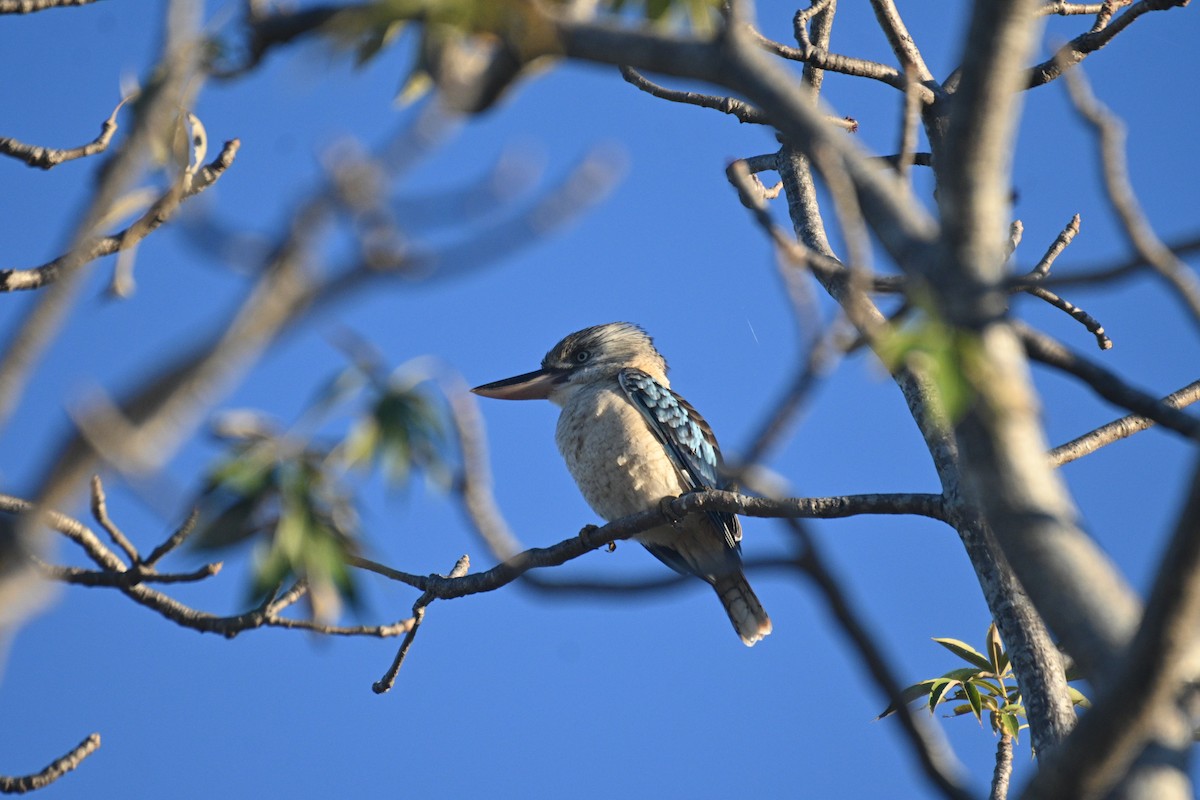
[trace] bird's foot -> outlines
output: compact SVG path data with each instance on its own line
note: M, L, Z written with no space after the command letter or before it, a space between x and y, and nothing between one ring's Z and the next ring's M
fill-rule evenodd
M590 537L599 529L599 526L588 524L583 527L578 534L580 538L587 542ZM609 541L606 546L607 552L613 552L616 548L616 541Z
M659 502L659 512L673 524L681 523L686 515L678 512L674 504L678 498L672 497L664 497Z

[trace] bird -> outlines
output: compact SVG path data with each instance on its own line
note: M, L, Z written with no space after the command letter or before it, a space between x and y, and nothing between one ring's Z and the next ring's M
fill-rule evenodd
M721 453L710 426L688 402L670 388L666 361L642 327L623 321L585 328L563 338L545 356L537 370L476 387L470 391L483 397L512 400L547 399L561 408L554 440L587 504L603 519L611 521L657 507L665 500L688 492L723 488ZM694 512L676 521L657 526L634 536L650 553L677 572L698 577L713 587L741 641L750 647L772 631L772 622L746 579L741 559L741 526L736 514L721 512Z

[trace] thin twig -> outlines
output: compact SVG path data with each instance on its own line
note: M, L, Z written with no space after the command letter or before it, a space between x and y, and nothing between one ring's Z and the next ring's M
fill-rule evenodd
M721 97L694 92L669 89L651 81L636 70L627 66L620 66L620 73L625 81L642 91L655 97L669 101L717 110L735 117L742 123L753 124L768 124L766 117L750 104L732 97Z
M1033 88L1050 83L1084 60L1087 56L1109 44L1117 35L1145 13L1186 6L1189 0L1141 0L1125 11L1111 23L1098 28L1094 27L1063 45L1047 60L1031 68L1028 72L1027 87ZM1086 4L1084 13L1103 14L1106 3L1096 4ZM1060 4L1068 7L1072 4Z
M1143 416L1132 414L1115 420L1050 450L1048 456L1054 466L1061 466L1090 454L1107 445L1149 428L1156 424L1155 421ZM1164 405L1178 409L1200 401L1200 379L1160 399Z
M1110 350L1113 345L1112 341L1107 335L1101 323L1085 311L1053 292L1041 286L1029 286L1024 289L1025 293L1043 300L1056 308L1063 311L1082 324L1095 337L1100 350Z
M62 163L104 152L108 147L118 127L116 120L119 110L136 95L131 94L122 99L102 124L100 134L91 142L81 146L67 149L54 149L22 143L12 138L0 137L0 154L10 156L23 161L29 166L48 170ZM4 13L1 7L0 13Z
M29 268L0 270L0 292L20 291L38 289L57 281L64 270L70 267L75 268L100 258L134 247L172 217L177 211L181 202L211 187L232 164L240 146L240 140L234 139L227 142L215 158L195 175L187 189L181 194L174 190L168 190L137 220L119 232L90 240L82 251L72 251L39 266Z
M377 694L385 693L393 687L399 671L422 623L428 606L436 598L428 592L424 592L414 604L412 609L413 613L412 624L405 636L400 646L393 662L383 677L372 685L373 691ZM456 563L454 567L446 578L452 579L466 576L470 564L469 557L464 554Z
M87 5L95 2L98 0L0 0L0 14L27 14L57 8L77 7Z
M129 540L110 518L108 513L106 495L99 475L93 475L91 483L91 508L94 518L109 535L114 544L118 546L127 556L131 564L139 563L140 556L137 550Z
M70 751L37 773L18 777L0 776L0 793L20 794L44 788L64 775L78 767L80 763L100 747L101 739L99 733L93 733L86 738Z

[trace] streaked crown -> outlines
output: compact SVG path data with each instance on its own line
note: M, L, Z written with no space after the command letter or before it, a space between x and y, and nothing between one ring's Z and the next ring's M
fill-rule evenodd
M632 323L616 322L587 328L569 335L553 347L542 360L541 365L543 369L569 373L571 382L577 384L614 376L620 370L627 367L635 367L646 372L666 386L667 362L654 346L651 337L640 327Z

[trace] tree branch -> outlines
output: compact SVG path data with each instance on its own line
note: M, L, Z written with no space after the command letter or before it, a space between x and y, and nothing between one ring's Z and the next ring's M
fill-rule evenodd
M1085 456L1107 445L1153 426L1155 421L1146 417L1134 414L1123 417L1052 449L1048 454L1052 464L1057 467ZM1200 380L1198 380L1161 399L1161 403L1172 408L1182 408L1200 400Z
M158 198L144 214L124 229L112 235L91 239L83 249L69 252L45 264L33 268L0 270L0 292L7 292L38 289L57 281L66 268L77 268L97 259L134 247L172 217L177 212L183 201L200 193L214 184L232 164L240 147L240 140L233 139L226 142L218 155L195 175L185 190L170 189Z
M1163 553L1140 625L1124 653L1072 735L1049 758L1022 793L1023 800L1048 800L1066 797L1100 797L1123 777L1134 759L1169 715L1186 681L1195 680L1195 632L1200 625L1200 509L1200 468L1194 470L1188 497L1168 547Z
M721 97L694 92L669 89L651 81L630 66L620 66L620 73L624 80L642 91L655 97L669 101L717 110L723 113L733 116L743 123L756 124L767 124L769 121L760 111L749 104L731 97Z
M53 762L36 774L14 777L0 775L0 793L19 794L44 788L79 766L80 763L100 747L101 740L99 733L92 733L72 750ZM0 13L4 13L1 7Z
M129 95L122 99L102 124L100 134L92 142L78 147L66 149L53 149L22 143L9 137L0 137L0 154L7 155L23 161L29 166L48 170L62 163L104 152L107 148L118 127L116 120L119 110L136 95ZM0 13L4 13L1 5Z
M77 7L86 5L96 2L96 0L0 0L0 14L28 14L55 8Z
M1076 355L1049 336L1016 322L1014 325L1027 354L1032 359L1070 374L1082 380L1106 400L1149 419L1194 441L1200 442L1200 419L1162 402L1155 396L1130 386L1114 373Z
M1145 13L1186 6L1190 0L1140 0L1107 25L1080 35L1061 47L1052 57L1028 70L1026 80L1026 88L1033 88L1050 83L1081 62L1089 55L1107 45L1120 33ZM1080 9L1069 13L1102 13L1106 4L1089 4L1085 6L1073 6ZM1049 7L1063 7L1072 8L1072 3L1051 3ZM1056 10L1042 13L1063 13Z
M1200 328L1200 279L1158 238L1143 211L1131 184L1127 166L1124 124L1094 96L1082 75L1073 71L1067 78L1067 88L1076 111L1095 131L1099 144L1099 168L1104 180L1107 197L1120 222L1128 240L1142 259L1172 287L1191 314L1193 323Z

